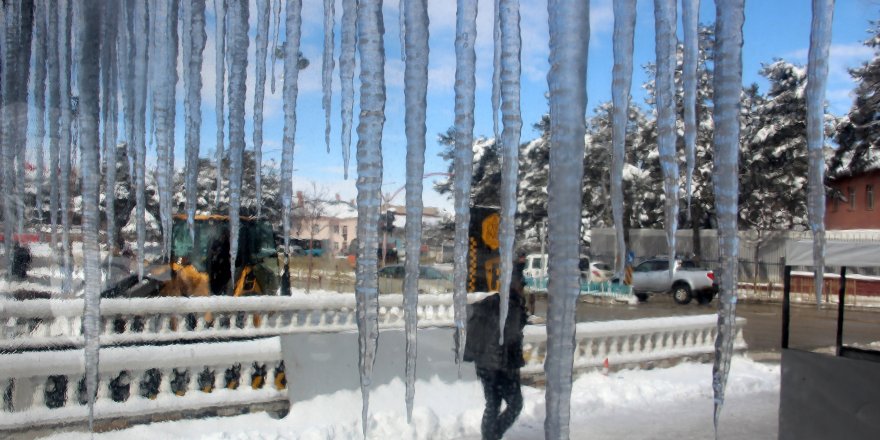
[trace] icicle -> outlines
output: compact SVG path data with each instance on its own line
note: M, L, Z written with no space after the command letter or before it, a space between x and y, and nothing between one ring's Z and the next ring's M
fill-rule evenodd
M61 113L61 98L60 81L59 22L65 19L63 4L59 3L56 9L47 8L47 29L48 49L47 60L49 101L48 108L49 144L49 171L50 200L51 248L53 252L57 252L58 240L57 234L59 203L59 148L62 127L60 123Z
M692 188L692 179L695 160L696 137L697 133L696 116L697 68L699 51L698 44L698 28L700 0L682 0L682 22L684 37L683 84L684 128L684 137L686 164L686 182L687 214L690 219L690 211Z
M324 0L324 39L322 69L322 86L323 92L322 107L325 112L325 141L328 154L330 151L330 138L331 126L330 122L331 114L332 80L332 74L335 66L334 59L334 32L335 0Z
M229 102L229 159L230 163L229 178L229 205L230 253L230 271L232 275L230 291L234 290L236 260L238 252L240 201L242 174L242 159L245 146L245 107L246 85L247 55L249 42L248 34L249 5L247 0L229 0L228 29L229 54L228 58L229 82L228 92Z
M118 64L117 55L117 38L119 10L119 4L115 2L106 2L101 4L104 9L104 15L102 24L104 28L101 49L101 72L103 136L104 159L105 163L105 204L107 243L110 256L108 260L108 271L114 254L116 242L115 233L115 198L117 151L117 81L118 75L117 68Z
M408 1L406 0L399 0L398 6L399 32L399 40L401 60L404 61L406 60L406 31L407 29L405 15L406 17L406 9Z
M94 43L100 41L101 33L101 14L92 14L91 11L101 11L101 4L99 0L79 0L77 17L78 31L78 87L79 93L78 116L80 123L82 162L80 167L82 178L82 224L85 286L84 295L83 326L86 392L87 391L89 411L89 430L93 431L94 411L98 382L100 314L100 295L102 287L98 230L100 222L98 200L100 175L99 162L99 61L101 53L100 46ZM105 30L105 45L110 38ZM107 15L108 20L115 18ZM113 50L105 48L105 52Z
M357 32L357 18L358 0L342 0L343 13L341 27L340 69L339 73L341 86L341 139L344 168L344 178L347 179L350 159L351 127L353 115L354 97L353 79L355 72L355 56Z
M59 200L61 213L62 233L62 294L67 295L72 295L72 258L70 242L70 205L69 201L71 162L71 145L73 141L71 134L72 126L71 93L70 83L71 75L71 34L72 4L66 0L59 2L59 10L61 14L59 22L59 35L60 89L61 119L60 150L59 154L60 164L60 185Z
M275 0L274 13L274 34L271 58L271 93L275 94L275 63L277 56L277 46L280 26L281 6L282 0Z
M169 259L171 254L171 229L172 223L171 200L171 182L173 167L174 138L177 72L177 29L178 3L172 0L160 0L152 2L154 14L152 18L155 31L153 62L154 71L152 75L153 109L152 117L155 133L157 156L157 184L159 196L159 205L164 259Z
M133 189L136 185L136 175L134 166L136 161L136 153L133 140L135 128L135 95L134 90L135 54L135 42L132 38L134 22L134 2L128 1L121 10L120 17L121 23L125 25L118 33L117 57L118 63L119 86L121 90L123 109L123 126L124 124L129 186Z
M742 55L744 11L744 0L725 0L716 2L716 41L714 91L714 167L713 176L719 234L720 274L720 290L718 320L718 329L715 346L715 358L713 367L714 421L716 437L733 350L737 296L736 292L738 243L737 230L738 174L740 96L742 91Z
M183 45L183 69L185 93L184 109L185 117L185 177L186 199L185 207L192 241L194 242L194 218L197 206L198 184L198 173L201 123L202 119L201 110L201 99L203 54L206 43L205 16L206 4L205 0L196 0L180 3L184 10Z
M216 135L216 190L214 204L215 209L219 207L222 187L224 144L224 100L226 36L226 18L227 0L214 0L216 33L215 38L215 75L216 79L215 90L215 109L217 130Z
M613 4L614 16L614 34L613 38L614 58L612 85L613 115L612 138L611 194L616 243L615 273L619 278L623 274L626 255L626 247L624 237L624 218L623 171L625 159L625 149L626 131L628 123L628 109L632 79L633 59L633 43L636 18L636 0L615 0Z
M256 216L261 216L262 194L262 155L263 133L263 106L265 95L266 61L269 31L270 8L269 0L257 0L257 15L255 73L254 117L253 134L253 144L255 155L255 164Z
M500 0L501 59L501 89L503 130L501 136L502 177L501 194L501 221L499 235L501 266L501 281L499 294L500 302L500 316L499 320L500 336L499 344L503 342L506 317L508 312L509 290L512 268L515 227L514 222L516 207L518 167L518 153L521 134L522 121L520 113L520 98L521 46L519 0Z
M453 271L454 289L453 299L456 333L455 344L456 360L460 373L466 340L467 298L467 273L468 236L470 220L470 196L473 167L473 139L475 96L475 76L476 56L474 46L476 38L476 20L478 8L477 0L458 0L456 31L455 132L454 176L453 180L455 212L454 269Z
M362 412L362 427L365 439L368 431L369 393L379 336L378 319L378 281L377 274L378 224L381 202L382 164L382 132L385 120L384 113L386 99L385 76L384 29L381 0L360 0L357 11L358 50L360 54L361 66L360 78L361 82L360 99L361 109L358 130L357 161L358 176L356 185L358 192L357 200L358 216L357 235L359 242L356 269L356 296L359 337L359 369L363 405Z
M137 261L139 279L143 279L146 230L145 220L146 210L146 194L145 189L146 169L146 142L145 135L146 119L147 75L149 58L148 49L150 36L148 22L148 2L137 2L134 7L133 14L133 21L129 41L134 42L135 49L134 60L134 119L134 129L131 138L134 145L135 155L135 187L136 209Z
M834 0L813 0L810 44L808 56L807 81L806 89L808 160L809 164L808 179L808 216L813 238L814 283L817 307L821 304L824 273L825 249L825 227L824 223L825 199L824 176L825 172L824 153L824 107L825 91L828 73L828 56L830 44L833 16Z
M407 419L411 424L415 386L417 347L417 309L418 303L420 251L422 238L423 190L422 182L424 173L425 153L426 118L429 45L429 20L427 10L427 0L413 0L405 7L405 23L407 31L405 35L405 53L410 54L405 59L404 85L405 99L405 129L407 141L406 170L406 224L405 229L406 251L404 287L404 305L406 344L406 397Z
M16 232L20 234L24 232L25 208L25 161L27 149L28 127L28 84L30 77L31 51L34 21L34 2L22 1L17 7L20 11L20 26L17 30L16 66L14 70L16 75L16 85L12 90L15 95L13 106L15 119L13 144L15 148L15 154L16 162L14 170L15 185L14 189L16 212Z
M45 144L46 94L47 60L47 4L43 2L36 2L35 6L33 48L34 65L35 69L33 73L32 91L35 110L35 140L34 144L36 155L35 173L36 187L36 212L41 228L44 221L43 212L44 208L45 174Z
M21 1L11 1L3 3L3 23L2 76L2 99L0 103L2 130L0 130L0 148L2 148L2 185L4 189L3 199L4 235L11 238L4 240L7 268L11 268L13 261L13 242L12 237L15 232L18 216L15 209L17 200L15 187L16 181L15 161L18 151L19 134L17 126L19 122L18 115L22 108L26 108L19 100L22 86L26 88L26 83L21 84L19 71L23 66L19 65L20 52L29 50L20 46L22 42L20 38L26 24L23 10L24 6ZM12 271L7 269L7 276L12 277Z
M492 95L491 95L493 130L493 134L496 144L499 143L499 133L498 116L501 100L501 30L500 25L501 21L500 16L500 0L494 0L493 31L493 39L494 43L493 58Z
M302 19L301 14L302 0L287 0L285 24L286 43L284 45L284 63L283 106L284 116L283 141L281 167L281 195L284 214L282 218L285 249L289 256L290 216L292 201L292 187L293 159L296 129L296 104L298 93L298 77L299 73L298 60L298 53L300 48L301 28Z
M548 4L550 39L550 70L548 74L552 140L548 188L549 238L549 265L547 343L547 355L545 359L546 399L545 438L569 438L570 403L575 329L575 308L580 288L578 263L581 221L583 163L585 146L586 74L590 32L588 3L577 0L549 0Z
M657 112L657 140L664 181L665 205L665 226L668 248L669 274L670 278L675 270L675 233L677 229L678 205L678 190L679 171L676 150L674 82L674 74L676 62L676 0L655 0L656 69L655 82L655 93Z

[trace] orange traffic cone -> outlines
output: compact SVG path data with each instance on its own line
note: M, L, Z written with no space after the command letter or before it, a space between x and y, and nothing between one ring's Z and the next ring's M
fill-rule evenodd
M609 371L609 362L608 358L605 358L603 364L603 368L602 373L607 376L607 375Z

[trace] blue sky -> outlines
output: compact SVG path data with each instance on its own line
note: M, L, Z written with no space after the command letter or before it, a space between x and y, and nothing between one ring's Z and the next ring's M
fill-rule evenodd
M312 64L300 74L294 173L294 188L306 190L314 182L330 196L336 194L350 200L356 196L353 177L343 181L340 133L338 65L334 71L331 152L327 154L323 136L324 119L321 107L321 62L323 30L322 1L306 0L303 7L303 36L302 51ZM809 40L810 2L806 0L775 0L771 1L747 1L744 43L744 84L756 82L766 91L766 84L758 74L761 64L780 58L805 65ZM447 164L436 155L442 150L435 138L453 124L455 0L429 0L430 34L430 54L427 129L426 173L446 171ZM845 70L873 57L872 51L862 45L871 19L880 18L880 4L869 0L840 0L836 4L827 95L830 111L839 116L850 107L853 84ZM386 0L384 10L385 27L387 104L383 141L384 173L383 193L393 193L405 183L405 156L403 75L404 65L400 58L397 0ZM531 126L547 111L546 97L547 47L548 33L546 0L521 1L523 45L523 69L521 93L523 125L522 140L526 141L539 135ZM613 15L610 0L592 0L591 34L588 70L588 116L597 104L610 100ZM480 0L477 42L477 94L475 135L492 136L491 110L492 0ZM208 0L208 43L205 53L201 155L213 155L215 137L214 56L213 1ZM639 0L635 42L633 92L635 101L641 103L645 97L640 85L646 80L641 66L654 60L653 27L653 1ZM273 159L280 162L283 115L281 96L282 64L280 60L275 67L277 82L276 93L266 97L264 133L264 160ZM254 68L254 41L252 37L249 52L246 142L248 150L252 148L252 120ZM425 180L424 200L427 206L451 207L451 203L433 191L430 180ZM183 166L182 109L179 105L177 131L177 167ZM700 23L712 23L714 19L714 1L703 0ZM341 2L337 0L336 57L338 53ZM355 168L356 132L353 128L351 170ZM251 0L251 33L255 28L255 5ZM182 80L178 87L178 101L182 102ZM403 204L402 192L392 202ZM357 126L357 106L353 127Z

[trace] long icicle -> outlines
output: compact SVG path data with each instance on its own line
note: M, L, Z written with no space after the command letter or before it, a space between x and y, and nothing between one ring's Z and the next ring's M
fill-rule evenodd
M157 157L157 181L162 239L162 249L163 259L167 262L171 255L171 228L172 224L171 199L171 182L173 167L174 138L177 72L177 55L178 37L177 33L178 3L172 0L159 0L152 3L154 12L152 25L155 30L153 64L154 71L152 75L153 111L152 118L155 134Z
M224 144L224 99L226 43L226 20L227 0L214 0L215 18L215 103L216 129L216 148L215 152L216 168L216 189L213 208L218 209L221 200L223 168Z
M201 99L203 54L206 43L205 16L206 4L205 0L195 0L190 3L180 5L184 8L183 49L183 68L185 95L184 102L185 136L185 185L186 195L185 208L191 237L194 241L194 218L197 206L198 186L198 170L200 146L201 117Z
M78 80L79 99L78 112L82 153L81 171L82 177L82 223L85 288L84 292L83 333L85 344L84 355L86 372L85 377L88 405L89 430L93 432L94 411L98 382L100 304L100 295L102 288L98 229L100 221L98 199L100 175L99 158L99 97L100 45L94 43L100 41L101 27L101 13L93 14L89 11L102 11L100 0L78 0L79 4L77 8Z
M676 0L655 0L656 73L655 78L655 94L657 113L657 140L663 177L665 200L665 226L668 250L669 276L671 277L675 270L675 251L676 247L675 234L677 229L679 180L679 170L676 151L674 76L676 61Z
M60 184L59 201L61 213L62 235L62 294L68 296L72 294L72 259L70 239L70 198L71 146L73 140L71 134L72 127L71 90L71 33L73 8L71 2L63 1L59 3L59 10L62 14L63 19L59 20L59 47L61 106L61 130L59 159L60 157Z
M139 279L143 280L146 232L145 218L146 212L146 195L145 191L146 169L146 118L149 47L150 32L148 12L149 4L145 1L138 1L133 12L134 18L129 39L135 43L134 65L134 130L131 137L136 155L134 164L135 172L136 224L137 246L137 262Z
M698 28L700 0L682 0L682 22L684 38L683 77L684 139L686 166L686 184L687 214L690 218L690 210L692 190L692 179L695 162L696 136L697 135L696 114L697 74L699 49L698 38Z
M615 0L613 4L614 18L613 52L614 60L612 75L612 99L613 103L611 175L611 192L612 210L616 240L615 274L619 277L623 274L625 262L626 250L624 235L624 215L623 170L625 159L625 145L633 64L633 45L636 16L636 0Z
M340 67L339 71L341 90L341 144L344 167L344 178L348 180L348 175L350 159L351 129L353 116L354 96L353 80L355 72L355 60L357 29L357 18L358 0L342 0L343 13L341 27Z
M47 3L37 2L35 6L33 48L34 66L32 92L35 110L34 131L34 145L36 156L35 172L36 188L36 207L37 218L42 228L44 219L45 165L45 141L46 131L45 127L46 113L47 46Z
M104 178L105 182L105 205L107 244L107 248L110 255L108 259L108 271L116 251L115 222L116 183L117 177L116 169L117 159L117 127L118 107L117 84L118 77L117 40L119 17L119 4L115 2L104 2L102 6L104 13L102 25L104 29L101 50L101 73L102 103L101 108L103 124L103 145L105 168Z
M15 149L14 190L16 213L16 231L19 235L24 232L24 223L26 215L25 204L26 183L25 176L28 130L29 123L28 112L28 86L30 75L32 42L34 22L34 12L35 6L33 0L20 0L20 27L18 31L18 48L16 55L16 64L17 86L14 91L16 96L15 103L14 143Z
M48 89L49 93L48 108L49 144L49 181L50 189L49 206L51 231L50 240L52 252L57 252L58 242L57 232L59 204L59 156L61 129L60 119L61 115L60 64L59 43L59 21L64 19L61 6L54 9L48 7L47 16L47 32L46 37L48 38L47 51Z
M501 78L502 120L503 126L501 138L502 173L501 198L501 218L499 234L501 269L499 298L500 302L499 327L500 331L499 344L503 342L505 325L509 304L509 291L513 260L513 249L515 230L515 216L517 201L518 155L522 124L520 105L521 46L519 0L500 0L501 53Z
M476 86L475 77L476 55L474 47L477 32L476 21L478 6L477 0L457 0L456 40L455 115L454 174L453 178L455 218L454 265L453 271L454 289L453 297L456 334L455 342L456 358L460 374L466 340L467 296L467 273L468 235L470 220L470 197L473 168L473 142L475 91Z
M825 172L824 153L824 106L825 92L828 73L828 58L833 18L834 0L813 0L810 45L808 54L807 83L806 87L808 163L808 218L813 237L814 284L817 307L821 304L824 275L825 247L825 226L824 222L825 200L824 176Z
M334 54L334 30L335 8L335 0L324 0L324 31L322 69L322 108L325 113L325 140L327 152L330 153L331 112L332 108L331 104L332 92L332 76L335 65Z
M547 346L545 373L547 378L546 397L545 439L569 438L570 403L574 349L576 300L580 290L579 251L581 220L583 166L585 145L586 75L590 31L589 20L589 3L577 0L549 0L548 4L550 39L550 70L548 74L552 139L548 188L549 234L549 264Z
M123 124L125 133L126 153L127 158L129 187L133 188L135 184L135 171L134 167L136 156L133 139L135 123L135 106L134 79L136 51L135 42L132 38L134 22L134 2L128 1L124 2L120 14L121 24L125 26L119 29L118 36L117 55L118 65L119 84L122 98Z
M737 222L738 186L738 163L740 124L739 118L742 87L742 57L744 10L744 0L718 0L716 4L716 43L714 89L714 167L713 176L719 234L720 272L720 294L718 306L718 330L715 345L715 358L713 366L714 422L716 439L718 435L718 423L724 401L725 389L729 372L735 335L737 262L738 250Z
M284 63L283 104L284 118L283 139L281 169L281 193L283 212L283 229L285 249L289 256L290 250L289 243L292 190L293 157L294 152L296 128L296 104L298 92L298 81L299 69L297 64L301 33L301 0L287 0L286 8L285 31L287 41L284 46Z
M257 0L257 26L255 43L256 47L255 60L255 88L253 118L253 144L255 159L255 191L256 215L261 217L262 205L262 156L263 134L263 112L265 93L266 67L266 60L269 32L270 10L269 0Z
M356 268L356 311L359 334L359 366L362 401L362 428L365 439L368 433L369 395L379 336L378 317L378 282L377 273L378 229L382 176L382 132L385 120L384 114L386 99L385 76L384 27L382 15L382 0L361 0L358 6L357 18L358 47L361 63L360 78L361 82L360 97L361 109L358 130L357 161L357 205L358 213L357 236L359 241Z
M405 7L405 52L410 55L405 58L404 86L405 100L405 129L407 141L406 168L406 224L405 229L406 251L404 287L404 306L406 349L406 397L407 421L411 424L415 389L417 350L419 271L422 238L423 190L422 182L424 173L426 141L426 119L429 48L429 21L427 7L427 0L412 0Z
M491 98L493 130L493 134L496 144L500 143L499 134L498 114L501 102L501 53L500 2L502 0L494 0L493 25L493 65L492 88Z
M273 40L272 51L270 55L271 63L271 78L270 85L271 93L274 94L276 89L275 85L276 81L275 74L275 67L277 56L277 47L280 25L281 9L281 5L284 0L274 0L274 6L273 10L274 18Z
M249 4L247 0L229 0L228 31L229 54L228 58L229 82L228 92L229 102L229 160L230 164L229 175L229 207L230 269L231 278L229 291L233 293L237 279L235 269L238 251L240 216L240 199L242 180L242 159L245 146L245 110L247 55L249 42L248 33Z

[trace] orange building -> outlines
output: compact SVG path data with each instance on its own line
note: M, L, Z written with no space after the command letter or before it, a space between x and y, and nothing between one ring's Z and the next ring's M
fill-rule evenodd
M825 221L827 230L866 229L880 229L880 209L878 195L880 191L880 169L874 169L864 172L835 178L829 181L831 191L827 201Z

